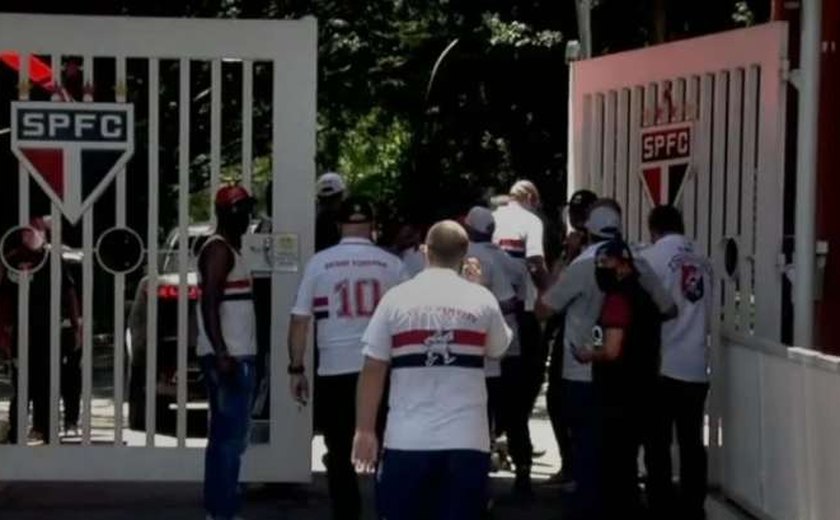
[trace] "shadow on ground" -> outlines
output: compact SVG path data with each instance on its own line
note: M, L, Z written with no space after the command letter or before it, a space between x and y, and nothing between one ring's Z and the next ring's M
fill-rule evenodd
M192 483L12 483L0 485L0 517L4 520L43 520L59 518L63 520L169 520L202 519L201 485ZM294 486L270 485L252 486L248 489L244 517L249 520L271 519L308 520L328 520L330 516L324 476L317 473L311 486ZM556 489L537 488L537 497L530 506L505 504L503 498L510 486L509 479L493 479L494 494L499 498L492 518L526 520L533 519L550 520L560 518L560 495ZM374 519L373 484L369 477L363 480L366 519Z

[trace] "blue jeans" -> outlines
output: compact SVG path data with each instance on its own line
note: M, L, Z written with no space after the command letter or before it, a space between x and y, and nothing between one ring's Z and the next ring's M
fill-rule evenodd
M399 520L479 520L483 515L487 501L487 492L490 458L488 453L470 450L406 451L386 449L377 478L376 493L380 518Z
M217 519L232 519L238 512L240 506L239 485L239 476L242 456L247 446L252 398L255 382L255 363L252 357L238 359L231 373L223 375L217 370L215 356L203 356L200 361L207 387L210 412L210 424L205 462L204 499L206 512Z
M564 418L571 435L572 464L573 476L577 484L577 490L572 498L571 519L600 519L599 498L601 459L600 449L601 445L598 410L592 383L563 380L562 407Z

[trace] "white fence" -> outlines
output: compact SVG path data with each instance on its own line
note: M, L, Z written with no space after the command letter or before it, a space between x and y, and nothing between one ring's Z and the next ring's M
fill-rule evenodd
M837 412L837 397L840 393L840 358L821 354L812 350L793 348L725 331L723 335L721 359L726 374L722 415L722 445L719 449L722 462L721 484L723 492L759 517L783 520L831 520L840 518L840 456L835 446L840 436L840 416Z
M316 21L311 18L295 21L218 20L12 15L0 15L0 50L16 52L21 56L18 83L19 99L24 100L30 96L30 56L50 65L56 101L72 66L74 81L84 81L84 102L96 101L112 92L118 104L132 97L146 101L145 125L134 132L147 156L135 187L148 194L148 208L140 214L126 214L127 198L141 195L129 190L125 171L118 174L113 194L116 226L130 226L143 221L147 276L145 375L145 429L138 443L128 443L124 412L126 275L115 274L113 294L104 299L94 295L95 254L95 208L83 216L82 314L83 318L81 435L76 446L59 440L59 404L60 258L53 254L49 267L52 283L50 316L39 317L50 330L50 443L46 446L26 446L27 406L18 407L18 444L0 446L0 479L101 480L196 480L202 477L203 451L188 439L188 380L189 296L194 273L190 273L189 229L192 224L190 189L195 177L196 148L206 150L210 181L208 198L218 189L224 165L240 171L243 185L251 188L254 166L255 68L260 66L270 82L266 103L271 111L262 124L271 129L268 150L273 182L273 233L296 238L302 263L313 249L316 62L317 42ZM249 450L243 476L244 480L303 481L310 479L310 411L300 409L287 394L286 320L300 273L290 269L271 274L271 352L273 356L269 442ZM159 289L163 283L159 267L161 210L176 210L178 242L174 290L178 308L168 317L177 322L176 356L177 360L176 431L165 443L155 429L158 364ZM110 395L100 396L111 409L106 426L91 424L95 411L93 323L94 307L113 309L113 387ZM5 178L20 175L19 209L21 225L30 220L30 180L23 167L1 173ZM230 125L230 120L241 121L241 135L227 137L241 148L241 163L223 165L222 138ZM23 331L18 342L20 377L16 390L21 401L27 402L27 369L30 347ZM177 179L177 201L172 208L162 207L162 189ZM192 130L200 121L210 127L208 143L190 143ZM223 91L223 71L241 78L241 91ZM53 245L57 251L62 243L61 218L54 205ZM19 299L21 331L27 330L28 297L22 288ZM209 94L209 109L199 113L195 106ZM100 68L116 71L104 86ZM160 153L163 148L176 152L167 159ZM92 89L98 84L105 93Z

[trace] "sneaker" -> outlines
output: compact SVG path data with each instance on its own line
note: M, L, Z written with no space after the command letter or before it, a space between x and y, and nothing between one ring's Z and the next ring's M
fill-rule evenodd
M45 444L45 439L44 435L40 432L36 430L31 430L28 435L27 442L28 445L33 446L41 445Z

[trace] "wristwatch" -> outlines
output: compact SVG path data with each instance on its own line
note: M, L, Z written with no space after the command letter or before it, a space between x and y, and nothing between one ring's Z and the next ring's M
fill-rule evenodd
M290 375L300 375L304 374L306 368L302 365L294 366L290 364L287 369L287 373Z

